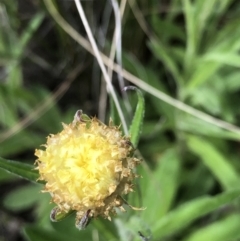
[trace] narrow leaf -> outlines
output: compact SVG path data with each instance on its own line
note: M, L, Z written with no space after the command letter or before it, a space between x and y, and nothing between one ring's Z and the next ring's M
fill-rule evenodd
M154 39L150 39L152 40L148 43L150 49L157 59L158 59L163 62L166 67L170 72L179 85L183 84L183 79L176 63L170 54L170 51L167 46Z
M179 156L175 148L171 148L164 152L159 159L157 164L154 169L154 171L146 169L146 166L142 171L138 167L138 172L142 177L139 184L143 194L142 199L143 199L142 204L137 204L138 206L147 207L147 209L141 213L141 217L145 220L151 225L162 217L167 214L173 203L179 184L180 165L180 161Z
M38 29L42 22L44 18L44 14L41 12L32 17L30 22L26 29L24 30L23 34L22 34L19 42L19 46L18 50L17 57L20 57L22 54L26 45L27 45L29 41L33 36L34 32Z
M235 189L233 190L224 192L224 193L217 195L213 197L205 196L192 201L186 203L182 205L176 209L167 214L164 218L158 220L152 228L152 231L155 238L160 238L165 236L174 234L174 232L178 231L188 226L192 222L197 219L222 206L228 204L235 199L240 196L240 189Z
M0 168L8 172L26 179L33 182L37 182L37 180L39 177L38 171L33 169L36 168L32 165L26 164L27 163L22 163L17 161L7 160L1 157L0 158Z
M217 53L210 53L203 57L203 60L206 61L213 61L217 63L229 65L230 66L239 68L240 66L240 58L238 54L236 53L221 53L215 52Z
M181 113L181 118L178 119L178 129L185 132L189 133L203 136L208 137L215 137L224 139L235 140L239 141L240 139L240 138L239 134L232 132L227 131L211 124L185 113ZM240 79L240 74L239 76L239 81Z
M196 23L194 11L194 8L190 0L183 0L184 14L186 23L187 37L187 45L185 59L185 69L188 71L190 71L194 61L196 52L196 44L197 40L196 29Z
M134 116L130 127L129 132L131 139L132 144L136 147L138 143L140 137L142 126L144 116L145 108L145 103L143 95L141 91L137 88L133 86L128 86L124 88L124 91L129 90L135 90L137 93L138 97L138 101Z
M111 96L110 97L110 116L112 120L115 125L119 125L121 122L121 121L118 114L117 109L113 100Z
M157 201L159 202L159 207L157 212L159 217L166 215L172 204L176 194L179 185L180 169L181 161L179 157L179 153L174 149L168 149L168 150L164 152L162 156L159 159L159 163L158 165L160 166L158 174L159 178L159 184L161 191L161 199Z
M24 236L28 239L26 240L33 241L44 241L48 240L55 241L62 241L66 240L66 236L63 235L65 234L60 233L56 233L58 232L50 230L46 230L42 228L35 226L30 226L30 225L24 228ZM71 237L70 240L77 240L75 239L74 239L70 236Z
M31 184L29 185L25 185L21 187L16 190L15 189L8 194L7 195L4 199L3 203L6 208L13 211L21 211L31 207L35 204L41 201L41 198L45 197L40 192L41 186L39 185Z
M216 73L221 66L221 64L216 62L217 61L199 61L194 72L191 77L187 85L186 92L186 93L191 90L205 83L210 77Z
M191 136L192 137L188 137L188 139L187 143L192 152L198 155L209 169L219 181L225 189L230 189L238 187L240 181L237 173L233 166L231 164L223 154L214 147L211 143L204 139Z
M238 214L234 214L220 221L214 223L203 228L197 230L197 231L190 235L191 236L184 241L200 241L205 240L218 241L235 240L239 240L240 235L239 226L240 221L240 217Z

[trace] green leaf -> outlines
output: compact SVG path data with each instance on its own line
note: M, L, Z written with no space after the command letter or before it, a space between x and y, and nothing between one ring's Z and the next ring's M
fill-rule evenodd
M234 92L239 90L240 88L240 74L238 70L236 71L231 71L231 73L227 76L226 87L229 92Z
M186 92L190 91L192 89L196 88L201 85L205 83L210 77L216 73L221 66L222 65L214 61L198 61L196 68L189 81L187 87L185 91Z
M194 63L196 51L197 37L196 24L194 12L194 8L190 0L183 0L183 5L185 20L186 24L187 36L187 43L185 59L185 68L188 73L191 69Z
M188 237L185 241L200 241L205 240L218 241L235 240L239 240L240 234L239 226L240 220L240 216L237 214L228 217L220 221L214 223L204 228L199 229Z
M215 137L223 139L236 140L240 140L240 138L239 134L232 132L227 131L206 122L195 117L185 113L181 113L181 115L179 114L177 125L178 130L183 131L189 133L206 136L209 137Z
M160 90L166 94L170 95L164 85L164 84L159 81L160 76L162 76L160 71L156 74L153 70L142 64L134 57L129 54L124 53L123 58L124 67L129 71L136 76L140 78L153 87L159 90ZM151 95L146 93L147 98L150 100L156 113L161 116L164 116L167 120L168 125L175 125L173 108L171 105L167 104L163 101L161 101L157 98Z
M3 201L5 207L13 211L20 211L24 209L28 208L32 206L41 200L42 196L43 196L42 193L40 193L41 188L40 185L28 185L21 187L16 190L11 191L4 199L4 203Z
M127 221L120 218L118 218L114 219L114 222L118 230L119 236L119 241L139 241L141 240L138 233L141 230L145 235L150 236L151 236L150 230L146 226L145 220L142 219L138 216L136 216L132 215Z
M33 131L24 129L26 130L15 133L15 135L11 135L11 133L6 131L7 132L4 132L0 138L1 139L2 136L3 140L4 141L0 140L1 144L0 147L0 152L3 157L19 153L27 150L31 150L40 145L45 141L45 136L42 135L42 133L38 134L34 133Z
M217 10L216 9L216 1L218 0L207 1L197 0L194 7L195 7L195 9L194 14L195 12L196 25L197 27L195 31L198 33L198 41L202 39L201 38L204 36L202 34L205 29L207 24L210 17L216 14ZM219 2L218 5L220 5Z
M189 200L192 200L207 194L207 193L211 193L212 189L213 191L216 184L216 181L214 177L210 174L208 168L207 170L206 166L201 162L196 164L194 168L191 168L183 169L181 173L179 182L181 183L181 187L184 187L184 189L181 193L180 196L181 194L180 201L178 198L177 202L182 204L183 203Z
M1 169L0 170L0 182L6 182L4 181L14 180L14 179L13 175L12 175Z
M22 163L17 161L7 160L1 157L0 158L0 168L8 172L26 179L33 182L37 182L38 177L39 179L39 174L37 170L34 170L35 167L33 165L25 164L27 163ZM39 183L41 183L40 181Z
M119 117L117 109L112 97L110 95L109 99L110 105L110 115L111 119L115 125L119 125L121 122L120 117Z
M161 39L161 42L166 43L167 43L173 39L178 39L184 41L185 41L185 34L182 30L180 26L175 23L174 21L167 19L159 18L159 15L157 14L152 14L150 23L152 28L153 28L154 34L156 34L159 39ZM164 31L166 28L167 30L168 31ZM164 32L164 34L163 35L163 30Z
M159 185L161 194L161 198L157 201L159 206L157 211L155 210L156 211L158 215L156 216L160 217L164 216L169 210L170 209L175 197L179 184L180 165L181 161L179 157L179 154L174 148L166 150L163 154L159 159L159 170L158 174L159 180ZM154 175L156 175L155 172Z
M24 235L28 241L44 241L48 240L55 241L60 241L64 239L61 239L60 235L56 235L58 234L52 231L46 230L48 231L39 229L41 228L26 227L25 229L24 227Z
M141 222L145 224L140 230L144 232L144 227L150 227L154 224L169 211L175 199L179 184L180 166L181 163L177 151L173 148L168 150L159 158L157 166L152 170L144 163L138 167L137 173L142 177L135 181L136 190L139 190L139 192L130 194L128 196L128 203L136 207L142 207L147 209L140 212L131 214L133 215L138 215L139 221L141 218Z
M203 60L206 61L213 61L217 63L229 65L230 66L239 68L240 66L240 58L238 54L236 53L220 53L216 52L218 53L210 53L203 57Z
M24 228L24 234L28 241L64 241L69 240L74 241L81 240L81 237L83 238L82 240L93 240L88 238L90 238L89 232L88 235L85 234L87 233L82 232L81 234L79 231L79 239L70 234L64 233L63 232L65 231L59 232L53 230L45 229L40 227L34 226L30 226L30 225Z
M189 202L187 202L176 209L170 212L164 217L156 222L152 228L153 236L158 239L165 236L174 234L176 232L188 226L192 222L197 219L222 206L231 203L235 199L240 196L240 189L235 189L233 190L224 192L224 193L217 195L213 197L205 196Z
M22 34L20 39L18 48L17 55L16 57L20 57L22 55L25 48L28 43L33 36L34 33L38 28L42 22L44 18L44 14L40 12L41 13L38 13L34 16L31 17L31 20L29 24Z
M132 144L136 147L140 138L140 137L142 126L144 116L145 108L145 101L142 92L137 88L133 86L128 86L124 88L125 92L127 90L135 90L137 93L138 97L138 101L134 116L130 127L129 132L131 139Z
M142 206L148 208L144 211L142 211L141 216L145 220L151 225L157 221L155 220L164 216L170 209L176 194L179 183L178 179L180 170L180 160L177 151L173 148L168 150L158 159L158 163L154 170L155 171L148 170L150 171L145 170L144 172L139 174L144 177L140 181L140 188L142 189L143 197L143 202ZM154 195L154 198L151 197Z
M170 57L170 51L168 47L163 45L161 42L154 39L151 39L151 40L148 44L149 47L156 58L163 62L166 67L170 72L179 85L183 84L183 79L181 75L177 65L174 58L173 59L171 55Z
M234 168L221 152L216 149L211 143L206 140L205 139L192 136L188 136L187 144L191 151L200 157L204 163L215 176L219 181L224 188L227 189L231 189L235 188L239 186L240 180L236 171Z
M105 237L105 232L109 232L106 229L101 232L100 233L99 229L95 228L93 224L96 220L93 220L86 230L82 231L77 230L74 223L75 223L75 216L74 218L73 216L60 222L51 222L50 224L51 226L47 225L43 226L38 224L36 225L29 225L24 228L24 235L28 241L64 241L68 240L73 241L78 241L83 240L92 241L96 240L94 237L98 236L97 240L101 241L111 240L113 241L118 240L113 237Z

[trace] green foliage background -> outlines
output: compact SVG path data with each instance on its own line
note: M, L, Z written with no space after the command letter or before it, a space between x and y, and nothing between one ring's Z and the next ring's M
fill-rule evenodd
M73 1L55 0L36 1L20 0L0 0L0 190L1 196L0 225L0 240L29 240L33 241L50 240L134 241L143 240L138 234L138 230L151 241L203 241L240 241L240 154L239 150L240 126L240 70L240 3L236 0L149 0L127 1L122 21L122 55L124 68L134 76L140 78L143 82L134 82L142 92L145 100L145 109L141 94L127 92L130 105L136 112L128 110L125 106L126 98L119 93L119 97L134 143L139 143L137 155L141 155L143 159L142 165L136 171L142 176L136 184L136 191L127 197L129 202L134 206L146 207L146 211L135 211L128 209L126 213L120 213L110 222L100 218L93 221L85 231L76 230L72 216L58 223L51 223L48 218L53 205L49 203L50 195L39 193L43 185L28 182L16 177L9 172L25 177L32 181L36 180L37 173L31 169L35 159L33 150L44 143L47 135L61 131L61 122L70 123L76 110L83 109L86 114L104 116L105 123L110 116L120 125L111 99L105 115L97 106L104 94L101 72L94 57L79 44L68 31L70 27L63 26L64 20L86 38L86 34ZM115 24L110 1L82 1L82 3L99 48L105 55L109 56ZM117 75L113 74L114 87L119 90ZM142 124L143 112L145 116ZM51 10L56 8L57 12Z

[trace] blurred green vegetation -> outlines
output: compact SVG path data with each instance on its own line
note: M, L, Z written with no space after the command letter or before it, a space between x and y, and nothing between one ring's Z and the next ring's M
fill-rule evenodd
M127 209L127 213L120 213L110 221L99 218L93 221L85 231L76 231L73 215L60 223L50 223L49 214L52 207L49 195L40 193L42 186L24 181L0 169L0 191L1 195L0 226L0 240L6 241L27 240L32 241L51 240L136 241L141 240L138 230L152 241L198 241L202 240L217 241L240 241L240 147L239 143L240 135L240 110L238 106L240 102L240 2L236 0L168 0L153 1L137 0L128 0L122 20L122 47L123 67L128 71L152 87L178 101L170 105L160 98L150 93L148 88L142 88L145 100L145 117L138 149L143 158L143 162L136 172L142 176L136 184L136 191L127 197L132 206L146 207L146 211L135 211ZM34 149L45 143L46 136L61 130L61 122L69 123L77 109L83 109L86 114L102 116L102 111L106 110L103 121L108 122L108 116L114 117L113 108L108 108L111 103L98 107L107 94L100 69L95 59L64 30L62 23L45 3L49 1L33 0L1 0L0 6L0 163L6 159L19 161L25 164L34 164ZM99 48L105 55L109 56L115 24L111 1L99 1L82 1L82 3ZM80 35L87 37L78 13L74 1L56 1L49 0L60 14ZM134 114L124 107L125 95L121 96L117 76L114 72L112 79L129 124ZM135 94L127 92L133 111L137 102ZM184 104L181 109L178 103L184 103L194 109L191 115ZM205 114L212 116L211 123L204 121Z

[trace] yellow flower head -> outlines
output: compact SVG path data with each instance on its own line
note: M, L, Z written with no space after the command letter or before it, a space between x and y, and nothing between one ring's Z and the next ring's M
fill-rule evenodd
M133 149L129 137L123 137L119 128L111 125L107 126L95 118L91 119L79 111L75 115L74 121L68 125L63 124L63 131L55 135L48 136L45 150L36 150L35 154L38 158L37 163L40 176L40 180L46 181L45 191L50 193L52 197L52 201L58 205L59 210L66 213L72 210L77 210L77 223L91 210L91 216L95 217L99 215L110 219L110 214L115 212L113 208L118 207L122 208L123 200L120 195L126 194L132 191L132 181L136 176L133 172L134 168L139 161L137 158L132 157Z

